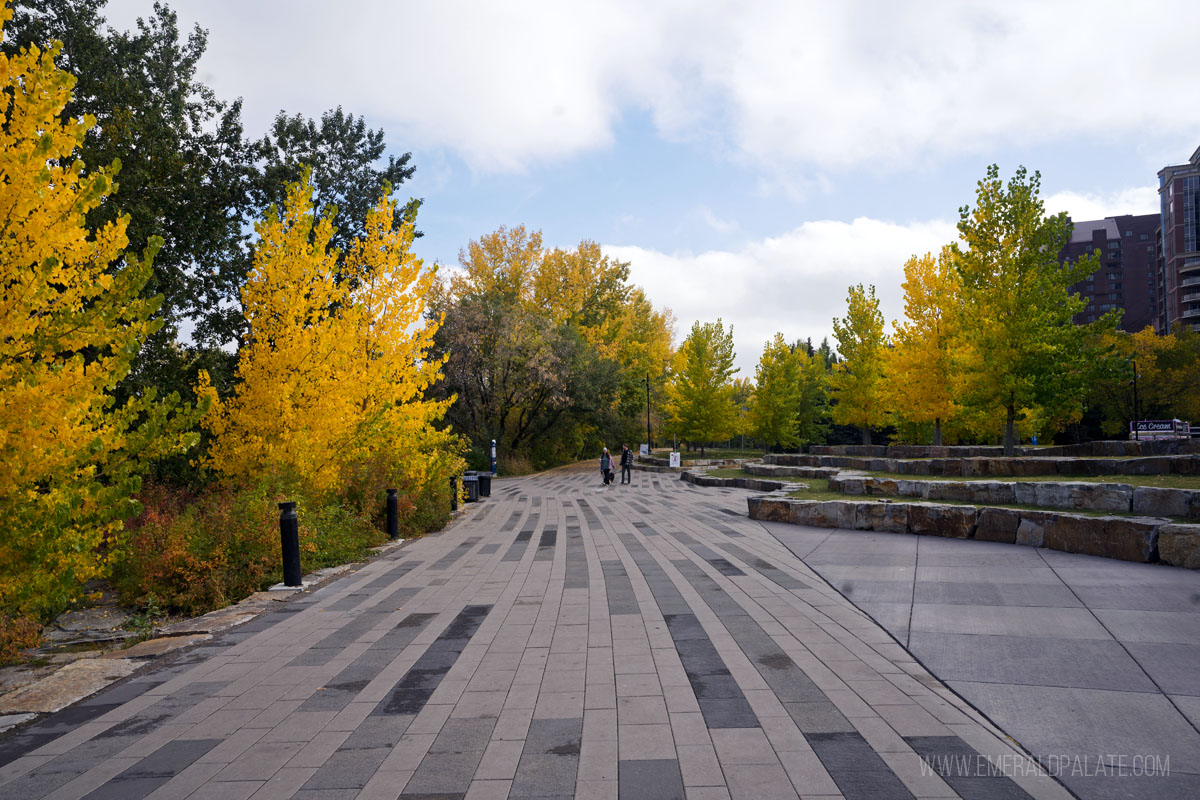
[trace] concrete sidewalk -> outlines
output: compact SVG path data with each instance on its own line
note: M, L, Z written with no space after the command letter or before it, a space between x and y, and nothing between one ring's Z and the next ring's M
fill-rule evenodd
M1127 798L1200 797L1200 573L1175 567L1133 563L1044 549L977 541L809 528L766 523L766 528L836 588L879 621L930 670L1043 760L1056 759L1064 784L1084 798Z
M745 491L696 488L666 475L635 473L633 485L599 488L598 474L561 472L493 483L493 497L469 509L447 532L420 540L346 577L32 726L0 738L0 797L25 798L461 798L748 798L1065 798L1070 794L913 659L909 652L745 513Z

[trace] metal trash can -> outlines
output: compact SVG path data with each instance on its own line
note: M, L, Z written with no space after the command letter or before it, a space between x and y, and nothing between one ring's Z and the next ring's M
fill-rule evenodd
M479 495L482 497L490 497L491 493L491 483L492 477L490 473L485 472L481 472L476 475L478 481L479 491Z
M466 502L478 502L479 498L479 483L477 475L464 475L462 479Z

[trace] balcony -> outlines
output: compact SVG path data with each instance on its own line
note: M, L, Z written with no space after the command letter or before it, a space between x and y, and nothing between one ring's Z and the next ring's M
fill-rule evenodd
M1200 322L1200 305L1197 305L1190 308L1181 308L1180 319L1187 321Z
M1193 286L1200 286L1200 276L1195 276L1184 279L1180 281L1179 286L1182 288Z
M1180 299L1180 302L1185 303L1200 302L1200 291L1187 294L1183 294Z

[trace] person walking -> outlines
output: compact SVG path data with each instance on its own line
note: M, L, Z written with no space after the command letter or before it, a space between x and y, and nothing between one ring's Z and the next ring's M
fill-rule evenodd
M603 485L607 486L611 483L613 475L613 467L612 458L607 447L604 447L600 461L600 465L603 481Z
M622 451L620 459L621 475L621 481L622 485L631 483L631 470L633 462L633 453L626 442L622 447Z

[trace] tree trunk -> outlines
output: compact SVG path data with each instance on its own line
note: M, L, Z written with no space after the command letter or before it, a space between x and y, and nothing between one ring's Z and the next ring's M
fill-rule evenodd
M1004 455L1007 457L1015 456L1016 441L1015 434L1015 408L1012 404L1006 407L1006 423L1004 441Z
M868 446L872 444L871 437L871 429L867 426L862 426L862 443L864 446Z
M932 445L939 448L942 444L942 437L941 418L935 419L935 424Z

